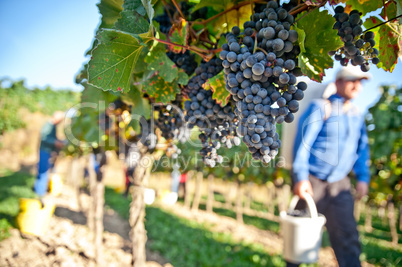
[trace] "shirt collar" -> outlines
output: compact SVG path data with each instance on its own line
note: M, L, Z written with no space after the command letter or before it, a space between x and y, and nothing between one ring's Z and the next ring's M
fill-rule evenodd
M345 99L338 94L336 93L332 95L328 98L330 102L337 101L339 101L343 103L345 102Z

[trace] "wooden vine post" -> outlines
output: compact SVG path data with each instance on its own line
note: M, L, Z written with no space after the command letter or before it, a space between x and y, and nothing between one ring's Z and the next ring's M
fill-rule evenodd
M197 173L194 171L189 171L187 174L187 179L184 186L185 186L184 201L184 206L188 209L190 209L191 205L191 200L190 198L191 194L189 192L190 186L190 182L192 179L192 177Z
M241 182L237 179L236 182L237 187L235 188L237 189L236 192L236 218L237 222L243 224L243 190Z
M275 208L273 199L274 200L275 198L275 187L273 183L272 182L268 182L267 185L267 191L266 204L268 211L268 213L274 215L274 210Z
M373 229L372 226L372 209L373 207L370 201L366 204L365 213L365 222L364 227L366 232L371 233Z
M390 230L392 239L392 243L395 248L398 244L398 236L396 224L395 207L393 202L391 201L389 201L387 206L388 210L388 215Z
M103 260L103 233L104 227L103 223L104 209L104 188L103 177L102 173L98 174L94 190L95 190L94 199L93 197L94 202L95 232L95 255L96 261L98 265L102 266ZM99 171L102 172L102 169Z
M207 202L207 206L206 210L211 213L213 212L214 194L213 185L214 187L214 177L211 173L209 176L208 174L208 193Z
M93 154L89 154L87 160L87 165L89 181L89 186L88 184L90 194L90 198L88 207L87 212L87 225L91 233L94 234L95 226L95 203L93 198L95 194L96 190L95 191L96 186L96 182L95 163L93 159Z
M146 251L145 247L147 239L147 236L144 223L145 215L144 188L144 181L146 181L151 169L154 161L152 154L148 152L148 148L139 142L137 143L140 153L140 158L139 163L136 168L133 175L133 182L132 199L130 207L130 216L129 221L131 229L130 236L132 243L132 267L141 267L146 266Z
M199 206L201 199L203 177L203 173L200 171L199 170L196 174L195 189L195 193L193 202L191 210L195 211L199 209Z

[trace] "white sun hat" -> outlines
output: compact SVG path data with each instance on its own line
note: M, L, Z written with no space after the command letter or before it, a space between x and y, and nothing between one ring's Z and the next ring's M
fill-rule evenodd
M336 80L342 80L351 81L365 79L371 79L372 75L369 73L361 71L361 69L357 66L346 66L348 67L343 67L337 72L336 76Z

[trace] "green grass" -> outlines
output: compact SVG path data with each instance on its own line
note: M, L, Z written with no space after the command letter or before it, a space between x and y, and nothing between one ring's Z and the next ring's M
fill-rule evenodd
M151 249L160 253L175 266L258 266L285 266L285 263L280 255L271 255L265 251L261 245L235 242L229 234L212 232L208 230L211 225L206 224L202 224L175 216L157 207L151 206L146 206L146 219L145 226L150 240L147 245ZM128 218L129 214L129 200L116 193L111 188L106 188L105 193L105 202L107 206L115 210L124 218Z
M390 243L391 241L391 236L388 222L384 223L382 219L376 215L376 209L374 208L372 212L373 214L372 223L373 231L370 233L360 230L360 238L362 246L362 252L361 259L377 266L402 266L402 246L398 244L398 248L393 248ZM243 215L243 220L245 224L252 225L260 229L279 233L279 223L253 216ZM236 213L231 210L223 208L213 208L214 213L232 218L236 218ZM263 203L252 201L250 205L252 209L260 211L267 211ZM322 247L326 247L330 246L329 236L325 229L322 240ZM215 192L214 197L215 201L218 201L224 204L224 196ZM365 225L365 216L363 212L358 223L360 227ZM199 208L202 210L206 210L206 204L200 204ZM275 216L279 214L277 207L275 207ZM400 236L399 244L402 244L402 239ZM207 199L207 197L203 195L202 199ZM397 234L401 234L400 229Z
M9 228L11 227L15 227L15 219L19 212L19 198L35 198L36 196L32 189L35 179L35 177L29 174L21 172L16 172L14 173L10 171L2 170L0 172L0 241L8 236Z

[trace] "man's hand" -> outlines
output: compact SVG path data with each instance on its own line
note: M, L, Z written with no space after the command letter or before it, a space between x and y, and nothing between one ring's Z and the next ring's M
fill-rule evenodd
M56 140L55 143L55 147L59 149L60 149L64 146L64 142L59 140Z
M294 190L294 194L300 197L300 198L304 199L303 195L306 193L311 194L309 195L313 196L313 190L310 181L306 180L304 180L295 184Z
M368 194L369 188L369 187L368 183L364 182L357 182L356 187L356 197L357 199L361 199L363 197Z

